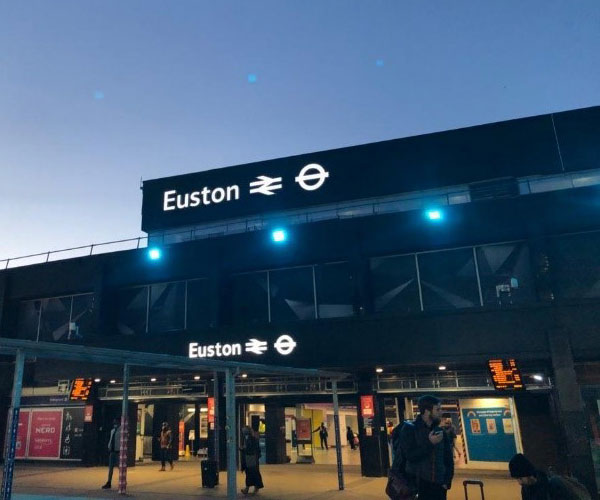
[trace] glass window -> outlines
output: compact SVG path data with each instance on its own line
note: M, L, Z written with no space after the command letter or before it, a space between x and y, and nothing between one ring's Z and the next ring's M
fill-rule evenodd
M41 300L42 306L39 341L55 342L67 340L72 301L72 296L46 299Z
M29 340L37 340L38 333L39 317L41 305L41 300L30 300L28 301L24 301L19 304L18 318L17 323L17 338Z
M271 304L271 322L280 322L311 319L315 319L315 303L313 273L312 265L311 267L294 268L278 270L269 272L269 281Z
M212 297L209 286L209 280L205 279L189 280L187 286L187 329L202 329L216 326L216 305Z
M385 313L409 313L421 310L419 295L415 256L410 255L371 259L371 279L375 311Z
M534 284L531 271L529 247L524 243L510 243L505 244L485 246L476 248L478 265L484 305L488 306L526 303L533 301L535 297Z
M316 281L318 305L318 316L322 318L345 317L352 316L354 312L353 308L354 298L354 283L348 263L335 263L315 266Z
M480 305L480 301L472 248L419 254L418 259L424 307L425 310L443 310L475 307Z
M232 276L232 283L233 319L236 324L242 325L268 323L268 318L267 274L267 272L258 272Z
M117 329L120 334L127 335L142 334L146 332L148 286L120 289L117 295L118 307L117 305L118 314Z
M94 316L94 311L95 303L93 294L81 295L73 296L73 301L71 318L71 322L75 322L78 328L76 336L82 338L95 333Z
M556 282L554 293L557 297L566 298L600 298L600 233L586 233L578 235L567 236L553 239L550 244L551 253L550 266Z
M150 286L149 331L154 333L171 331L184 329L185 315L185 281L178 282L154 284Z

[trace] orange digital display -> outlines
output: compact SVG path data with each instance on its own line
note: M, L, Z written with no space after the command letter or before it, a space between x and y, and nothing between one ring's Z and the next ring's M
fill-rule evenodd
M93 383L93 379L82 378L78 378L73 381L70 394L70 399L73 400L87 401L89 397L91 389Z
M515 359L493 359L488 361L488 366L491 376L493 384L496 390L523 390L524 386L519 368L518 367Z

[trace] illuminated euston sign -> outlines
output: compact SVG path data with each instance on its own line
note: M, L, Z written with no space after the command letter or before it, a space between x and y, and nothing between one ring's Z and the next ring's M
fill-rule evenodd
M214 344L205 345L201 345L195 342L189 343L188 350L188 354L189 358L204 358L241 356L246 353L251 353L257 355L261 355L267 352L270 346L268 342L254 338L251 338L243 344L239 343L235 343L231 344L218 342ZM280 355L286 356L292 353L297 344L290 335L285 334L278 337L271 347Z
M525 388L522 380L521 374L515 359L493 359L488 361L488 369L489 369L493 384L496 390L522 390Z

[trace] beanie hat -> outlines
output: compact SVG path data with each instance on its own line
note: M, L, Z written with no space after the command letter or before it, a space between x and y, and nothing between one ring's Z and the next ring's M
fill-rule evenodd
M522 454L517 454L509 461L509 468L511 477L516 478L520 478L524 477L535 476L536 471L532 463Z

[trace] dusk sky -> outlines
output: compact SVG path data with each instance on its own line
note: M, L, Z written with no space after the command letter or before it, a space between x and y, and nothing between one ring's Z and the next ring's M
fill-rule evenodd
M0 258L142 235L140 179L148 179L515 118L600 104L600 1L506 0L501 1L303 0L184 1L124 0L106 1L26 0L0 3Z

